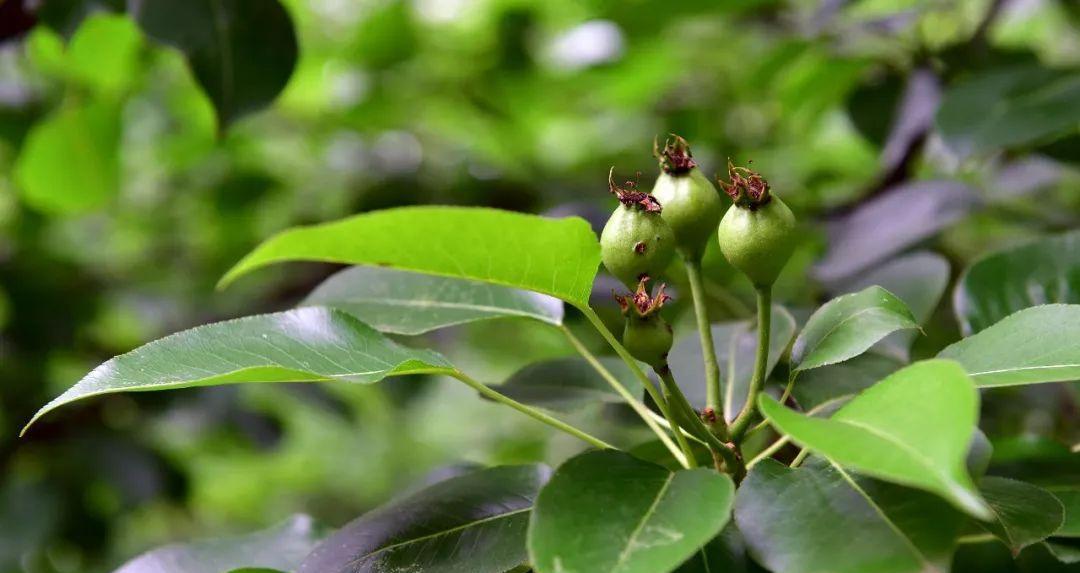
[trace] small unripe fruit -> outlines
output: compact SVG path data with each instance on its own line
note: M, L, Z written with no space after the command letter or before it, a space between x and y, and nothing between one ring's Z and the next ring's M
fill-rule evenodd
M777 197L771 194L767 182L757 174L745 168L737 168L729 164L730 183L720 182L722 186L734 202L722 219L718 228L719 246L724 256L734 267L746 275L757 288L771 287L790 258L796 244L796 220L790 209Z
M673 259L675 244L674 233L661 216L661 206L651 195L636 190L633 182L628 182L625 189L615 186L609 174L609 183L611 190L620 200L620 205L615 210L602 231L600 239L602 260L606 269L632 290L643 277L658 277Z
M684 255L696 260L702 256L707 242L717 227L723 213L723 204L718 191L696 165L693 159L687 142L676 134L673 141L669 140L661 151L654 142L654 153L658 158L662 172L655 183L652 193L663 206L662 217L674 231L677 246Z
M673 343L673 334L672 329L659 313L660 308L671 298L664 293L665 285L661 285L655 297L650 297L647 286L648 279L641 279L635 292L629 295L615 297L625 316L625 322L622 342L627 351L636 359L658 369L667 364L667 357Z
M655 368L660 368L667 363L667 358L673 343L672 327L660 316L656 315L644 318L631 315L627 316L623 334L623 345L634 358Z

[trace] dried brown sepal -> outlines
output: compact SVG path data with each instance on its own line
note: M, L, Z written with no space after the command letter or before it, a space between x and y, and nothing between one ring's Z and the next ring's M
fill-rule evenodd
M641 209L646 212L655 213L660 213L662 209L661 204L650 194L637 189L638 184L637 180L626 180L621 187L615 183L614 176L614 166L609 172L609 190L624 206ZM639 172L636 177L641 177Z
M666 284L661 284L655 297L651 297L647 285L650 278L646 276L641 278L636 291L623 296L618 295L613 291L613 295L625 316L633 309L639 317L645 318L656 314L665 303L672 298L665 293Z
M653 154L658 159L661 170L671 175L686 174L697 165L693 159L688 142L683 137L671 133L661 150L658 144L658 140L654 137Z
M728 176L731 182L726 182L718 177L718 183L732 200L736 206L753 210L771 202L770 187L767 181L758 173L746 167L735 167L729 159L728 164Z

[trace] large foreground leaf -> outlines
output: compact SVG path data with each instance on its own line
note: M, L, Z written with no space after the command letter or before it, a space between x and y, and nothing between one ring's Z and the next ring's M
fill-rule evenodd
M994 514L994 520L980 525L1007 545L1015 555L1028 546L1041 541L1054 534L1064 522L1064 509L1061 502L1051 493L1039 487L1020 481L997 477L984 477L980 483L980 490L989 504Z
M1080 379L1080 305L1066 305L1056 304L1035 307L1016 312L998 323L970 337L957 342L941 351L937 357L954 360L961 363L978 386L983 387L1005 386L1075 380Z
M212 101L223 129L241 116L266 106L283 90L291 75L298 56L297 40L289 14L277 0L130 0L129 12L147 35L157 41L177 48L185 55L198 82Z
M964 272L954 291L954 310L966 336L987 328L1019 310L1049 303L1080 303L1080 232L1072 232L1058 236L1043 238L992 253L976 261Z
M107 361L37 412L27 427L47 412L73 401L102 394L129 391L157 390L232 383L340 380L363 383L375 382L387 376L450 369L450 365L437 353L400 346L345 312L316 307L311 307L280 313L254 316L202 326L169 336Z
M835 467L812 463L794 470L773 460L765 460L754 467L738 491L735 507L735 521L756 559L775 573L806 573L827 571L833 573L943 573L947 571L955 539L964 521L963 515L935 496L867 478L852 476Z
M540 488L548 479L551 471L543 465L495 467L445 480L407 497L378 508L348 524L324 541L302 563L299 573L373 573L419 571L427 573L504 573L527 561L525 542L530 510Z
M528 543L534 569L539 573L650 573L673 570L719 533L729 519L735 486L728 477L706 469L672 471L617 451L596 451L575 457L559 468L538 498L530 526Z
M501 393L521 402L557 411L570 412L592 405L603 404L622 404L623 400L586 361L580 358L563 358L529 365L514 374L498 388ZM604 357L598 360L635 396L640 396L644 390L640 381L620 358Z
M813 314L796 340L792 350L791 361L795 371L806 370L844 361L860 354L889 334L902 329L918 328L918 323L904 303L890 292L878 286L871 286L859 292L841 296L828 302Z
M760 396L759 407L771 424L794 441L824 456L834 462L871 476L936 493L960 508L982 519L992 517L967 473L964 461L978 418L978 395L973 383L957 363L940 360L915 363L891 375L853 399L828 419L815 418L787 409L767 395Z
M482 320L506 317L525 317L557 325L563 322L563 302L546 295L478 282L375 267L353 267L337 273L318 286L304 301L302 305L327 306L347 311L381 332L414 335L449 326Z
M283 524L260 532L240 537L199 541L162 547L141 555L122 566L114 573L202 573L231 571L239 569L263 569L293 571L318 542L320 537L309 516L295 516Z
M600 259L598 240L586 221L577 218L555 219L484 208L448 207L406 207L362 214L335 222L288 230L266 241L228 272L220 284L227 285L240 276L260 267L287 261L318 261L381 266L500 284L549 294L578 306L586 306Z

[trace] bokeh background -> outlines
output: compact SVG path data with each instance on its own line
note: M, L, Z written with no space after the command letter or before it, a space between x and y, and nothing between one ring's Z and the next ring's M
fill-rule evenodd
M286 87L270 107L243 116L224 128L181 53L148 40L116 0L48 0L31 30L17 17L16 0L0 0L0 375L0 572L106 572L145 549L175 540L260 529L302 511L336 527L448 463L558 462L578 446L445 380L398 379L379 385L257 385L103 397L53 413L22 440L17 433L35 410L102 361L157 337L208 321L291 307L335 268L301 264L266 270L218 293L217 278L260 240L281 229L380 208L417 203L485 205L537 213L579 214L600 225L614 204L605 184L609 166L650 186L657 171L651 141L672 131L687 138L706 173L721 171L728 157L761 171L806 224L806 237L775 296L796 309L817 304L838 284L899 253L928 246L949 258L954 276L979 253L1036 235L1078 227L1080 207L1080 3L1065 0L758 0L657 2L594 0L283 0L298 38L299 56ZM526 363L573 353L558 333L511 319L442 331L429 340L480 379L495 384ZM1078 440L1074 388L1016 390L987 418L998 456L1057 455ZM741 317L752 298L713 252L706 270L717 287L716 318ZM932 353L959 335L946 300L915 347L916 355ZM610 283L600 283L596 303L606 306Z

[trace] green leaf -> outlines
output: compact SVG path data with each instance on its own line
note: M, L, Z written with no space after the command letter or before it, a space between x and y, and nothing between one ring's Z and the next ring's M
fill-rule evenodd
M1080 305L1059 305L1038 306L1017 312L979 333L948 346L938 354L939 358L952 359L962 364L979 388L1077 380L1080 379Z
M794 343L791 356L794 371L806 370L844 361L862 353L889 334L902 329L918 328L918 323L905 304L889 291L877 286L872 286L859 292L840 296L828 302L812 315Z
M297 38L289 14L277 0L133 0L129 2L129 12L149 38L178 49L185 55L198 82L213 103L222 130L240 117L269 105L285 87L294 69L298 56Z
M868 352L844 362L802 372L793 386L792 393L799 405L804 411L813 409L825 403L844 396L852 396L870 387L905 365L891 357L872 352Z
M15 165L15 179L21 190L23 200L32 208L50 214L64 215L85 212L102 206L117 193L120 181L118 151L120 136L120 117L118 107L112 103L103 101L62 108L35 126L28 135Z
M733 522L729 522L722 532L697 551L689 560L676 569L674 573L745 573L748 568L749 558L746 552L745 543L741 535Z
M918 324L925 324L937 307L949 283L950 269L948 261L940 255L928 252L916 252L892 260L844 285L843 292L855 292L876 285L887 290L905 303ZM918 332L909 329L888 335L875 345L876 349L905 361L909 360L910 348Z
M85 19L69 43L65 60L68 74L82 84L108 94L119 93L130 85L137 71L139 50L142 44L142 39L136 26L126 16L101 13L97 13Z
M533 566L537 573L651 573L673 570L720 532L729 519L735 486L728 477L707 469L688 470L675 472L617 451L595 451L577 456L560 467L538 497L529 528L528 544Z
M301 564L298 573L379 573L391 571L422 571L428 573L504 573L527 561L525 543L530 511L538 492L550 475L550 469L540 465L495 467L445 480L407 497L393 501L354 520L320 544Z
M530 365L518 371L496 389L503 394L521 402L561 412L572 412L591 405L604 404L622 404L623 400L597 373L586 361L580 358L564 358ZM600 361L633 395L640 396L644 390L640 381L620 358L604 357Z
M852 476L837 468L811 462L795 470L772 460L764 460L753 468L738 490L735 506L735 519L751 551L760 563L775 573L827 572L832 573L922 573L947 571L955 539L963 524L964 516L933 495L862 477Z
M965 470L965 456L978 419L979 397L974 385L957 363L941 360L930 360L916 363L896 372L853 399L828 419L813 418L786 408L767 395L760 396L759 408L773 426L796 442L840 465L849 467L867 475L935 493L976 517L987 519L992 515Z
M450 365L438 353L400 346L345 312L316 307L311 307L281 313L253 316L201 326L169 336L107 361L37 412L26 428L49 411L79 399L115 392L157 390L248 382L321 381L339 380L357 383L372 383L388 376L451 369Z
M753 368L753 363L757 340L757 330L753 320L714 324L711 328L715 350L725 384L725 418L731 421L744 404ZM669 354L669 361L674 377L692 405L701 410L705 405L704 372L700 339L694 334L680 338ZM796 321L786 309L775 304L772 308L771 323L770 351L766 374L771 373L796 332Z
M241 537L206 540L166 546L148 552L130 561L118 569L114 573L201 573L231 571L237 569L263 569L293 571L318 542L320 536L310 517L301 515L293 517L281 525Z
M541 294L472 281L373 267L354 267L336 273L317 287L302 304L306 306L327 306L346 311L380 331L398 334L414 335L445 327L483 320L507 317L525 317L560 326L563 318L563 305L561 301Z
M1056 486L1047 488L1063 505L1065 511L1065 515L1063 525L1053 534L1056 536L1065 537L1080 538L1080 486Z
M997 477L986 477L981 480L980 490L995 515L992 521L979 524L1006 544L1015 556L1023 549L1052 535L1064 524L1064 509L1061 502L1051 493L1039 487L1020 481Z
M954 291L954 309L965 335L977 333L1004 319L1015 312L1030 307L1052 303L1080 303L1080 230L1052 237L1042 238L1016 246L994 252L976 261L963 272Z
M1080 97L1080 74L1073 70L1055 70L1032 66L1006 68L976 76L952 88L946 93L936 117L937 127L948 144L962 153L980 153L1023 145L1072 132L1080 120L1080 108L1074 104Z
M399 208L361 214L335 222L288 230L266 241L229 271L221 281L222 287L254 269L280 262L305 260L380 266L499 284L548 294L580 307L586 306L600 259L599 242L588 223L578 218L555 219L484 208L426 206Z

